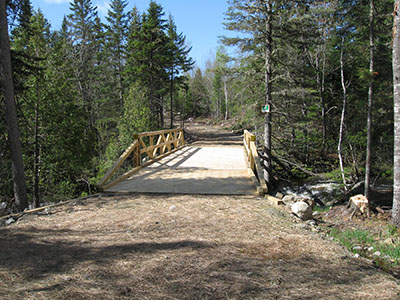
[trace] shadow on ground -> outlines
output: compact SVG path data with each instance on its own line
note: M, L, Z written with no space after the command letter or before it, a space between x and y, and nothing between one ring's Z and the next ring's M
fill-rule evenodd
M251 252L247 251L248 244L218 244L206 241L184 240L168 242L158 242L154 241L99 247L93 246L89 241L73 242L67 237L83 235L85 231L59 230L37 230L33 227L15 230L11 227L0 229L0 270L1 282L24 287L16 290L13 285L7 290L0 288L0 299L35 299L39 294L41 299L209 299L370 299L359 294L365 284L373 280L378 271L371 266L346 258L342 264L332 260L303 255L290 257L268 256L268 245L258 245L258 251L254 251L254 244ZM19 282L4 281L4 273L18 274Z

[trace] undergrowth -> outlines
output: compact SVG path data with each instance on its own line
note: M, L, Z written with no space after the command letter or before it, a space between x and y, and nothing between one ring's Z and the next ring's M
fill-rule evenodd
M390 224L385 232L377 234L367 230L357 229L351 229L341 230L337 228L333 228L329 231L329 235L353 253L360 256L373 260L376 265L387 271L400 266L400 238L398 230Z

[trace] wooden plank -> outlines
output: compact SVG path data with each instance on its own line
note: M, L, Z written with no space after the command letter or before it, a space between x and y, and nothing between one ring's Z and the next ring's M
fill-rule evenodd
M176 128L174 129L160 130L158 131L146 132L138 134L139 138L140 137L152 136L162 134L173 132L175 132L180 130L182 129Z
M118 183L133 175L138 172L143 168L152 164L177 151L183 147L179 147L179 148L174 149L171 151L157 157L145 163L141 166L135 168L125 173L110 183L102 187L102 190L105 190Z
M255 143L254 141L251 141L251 144L250 144L252 155L254 159L254 163L256 172L260 182L260 184L264 192L264 193L268 193L268 188L265 182L264 178L263 169L261 165L260 158L259 158Z
M140 150L140 154L146 153L149 158L152 159L153 157L152 148L147 146L144 142L142 138L143 137L139 135L139 141L142 149Z
M267 194L266 196L265 194L265 199L266 199L271 202L275 205L283 205L283 203L282 199L277 198Z
M162 136L164 135L160 134L157 141L156 146L153 152L153 156L156 156L158 149L160 149L160 148L159 146L162 140Z
M178 138L180 141L180 142L179 146L183 146L185 142L184 141L184 134L182 129L180 129L179 132Z
M261 188L260 183L254 173L252 169L248 168L248 173L251 179L255 185L257 190L257 194L261 196L264 195L262 187Z
M119 158L113 165L106 173L97 185L100 186L102 186L120 167L127 158L136 147L138 147L138 140L135 140L123 153Z
M168 142L172 140L171 135L171 133L168 133L167 136L166 141ZM171 144L167 143L166 146L169 152L170 150L171 152Z

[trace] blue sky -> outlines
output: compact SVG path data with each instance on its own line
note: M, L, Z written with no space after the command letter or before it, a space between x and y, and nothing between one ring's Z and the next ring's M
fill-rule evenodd
M196 61L198 66L203 68L207 59L211 58L219 44L218 41L218 36L230 34L223 29L224 12L226 12L228 5L225 0L156 0L164 9L166 19L170 13L173 16L179 32L183 32L186 36L187 41L192 47L191 55ZM63 17L69 13L69 0L30 0L35 10L40 8L45 16L49 21L55 30L59 29L62 21ZM110 0L92 0L93 5L97 6L100 17L104 20L104 17L107 13ZM135 4L141 13L146 11L151 0L128 0L128 5L127 9L130 10Z

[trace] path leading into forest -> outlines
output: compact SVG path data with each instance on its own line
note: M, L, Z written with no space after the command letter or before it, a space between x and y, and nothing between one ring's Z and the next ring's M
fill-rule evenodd
M107 192L129 192L152 193L233 195L247 195L256 194L257 189L250 176L241 136L225 131L201 124L191 123L186 129L191 135L192 142L185 147L142 169L130 177L106 189Z
M400 288L399 281L363 260L355 258L341 247L318 233L302 229L293 222L286 211L256 196L232 195L213 196L207 195L137 194L124 195L103 195L47 210L40 215L26 215L11 226L0 228L0 300L63 299L67 300L184 299L190 300L203 299L286 299L291 300L316 299L371 299L400 300Z

